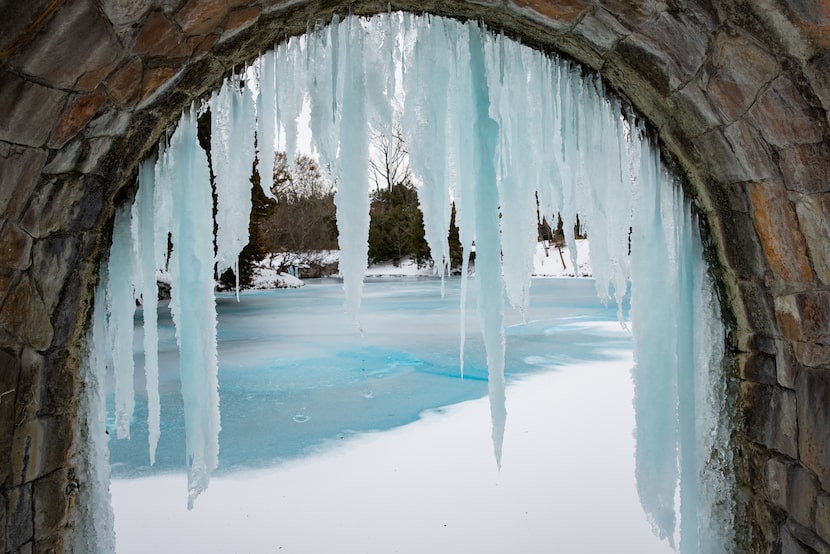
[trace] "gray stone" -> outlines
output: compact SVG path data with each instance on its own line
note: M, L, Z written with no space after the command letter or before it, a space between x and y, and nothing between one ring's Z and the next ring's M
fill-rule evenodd
M4 114L0 121L0 140L30 146L39 147L44 145L52 130L63 107L67 94L62 91L49 88L24 80L6 71L0 73L0 113Z
M605 51L611 49L621 37L627 36L629 32L607 11L600 7L595 12L587 15L579 22L574 31L581 36L599 51Z
M678 11L672 13L662 12L657 17L646 22L641 26L638 31L649 38L655 49L663 50L672 64L667 68L667 72L670 76L669 83L673 91L683 87L692 79L701 66L706 56L710 38L698 25L696 21L688 17L684 12Z
M830 491L830 424L830 370L806 368L799 372L796 384L796 391L798 403L799 449L802 463L817 475L824 491Z
M830 285L830 193L819 194L802 196L795 204L799 225L804 235L809 256L813 264L814 271L823 284ZM830 185L830 168L828 168L827 180Z
M787 505L788 491L788 477L787 464L775 458L770 458L764 466L764 476L767 495L769 501L779 508L785 509Z
M766 141L778 147L784 147L796 144L806 144L819 142L822 138L823 126L818 112L811 108L789 79L782 75L772 82L771 86L761 95L750 110L748 116L754 126L760 130Z
M107 17L116 25L126 25L140 20L147 12L153 3L152 0L107 0L102 6Z
M811 194L823 192L830 192L830 145L826 142L808 144L798 144L781 149L779 163L786 188L791 191L800 192L806 194Z
M100 137L88 140L88 149L78 167L79 171L85 174L94 173L99 173L101 170L101 162L109 152L112 145L113 139L109 137Z
M28 268L31 264L31 254L33 241L32 237L21 229L14 223L7 221L5 225L0 225L0 268L24 270Z
M71 422L69 417L64 416L36 418L16 428L12 451L12 475L14 484L26 484L60 469L65 463L66 456L72 444Z
M33 347L37 350L44 350L51 344L53 336L53 330L48 312L42 300L33 286L28 276L24 275L16 287L12 290L0 309L0 345L9 345L20 344Z
M4 206L5 216L15 221L21 217L37 182L46 159L47 154L45 150L12 145L0 142L0 206Z
M34 520L34 535L35 541L42 541L58 534L66 524L69 505L69 498L67 494L68 483L67 472L64 468L50 474L35 482L33 490Z
M32 254L32 274L47 310L52 315L60 299L59 295L63 284L68 275L76 269L75 264L79 249L79 240L73 236L58 236L54 238L42 239L36 244Z
M796 396L794 392L781 388L747 382L742 382L741 387L741 406L744 419L743 426L744 431L750 439L770 449L783 454L793 459L798 459L796 407Z
M12 488L8 492L6 547L8 552L14 552L21 548L25 543L32 541L34 534L32 484L26 484Z
M0 484L5 483L10 471L10 462L9 458L13 437L13 428L19 375L20 371L20 363L16 355L0 348Z
M807 470L796 464L789 466L789 480L787 494L787 510L791 518L792 518L801 525L809 529L814 528L815 522L816 500L818 492L818 488L814 477Z
M79 139L69 143L59 150L55 151L51 159L43 169L43 173L49 175L64 173L74 169L80 156L82 149L82 141Z
M778 383L775 357L765 354L747 354L740 357L738 361L740 374L741 379L769 385L774 385Z
M830 543L830 494L820 494L817 499L816 506L816 532L826 542Z
M0 51L11 49L23 43L30 32L28 28L33 21L48 14L53 9L55 4L49 0L30 0L25 2L4 2L3 7L3 16L0 20Z

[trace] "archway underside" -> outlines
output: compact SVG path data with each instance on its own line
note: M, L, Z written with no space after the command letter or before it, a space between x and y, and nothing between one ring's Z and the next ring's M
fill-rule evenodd
M555 50L598 72L649 121L688 182L688 190L706 219L710 262L721 287L724 312L729 314L731 358L735 363L741 409L736 417L747 551L830 550L830 294L830 138L827 115L830 98L830 4L781 0L751 3L735 0L672 2L515 0L504 2L392 2L391 8L478 20L538 48ZM277 42L339 14L373 14L389 10L389 2L285 2L246 0L128 1L42 0L6 7L0 22L0 268L0 452L8 453L0 466L0 545L3 551L58 551L71 524L77 487L73 467L84 460L83 444L76 436L79 361L99 259L108 246L114 206L132 191L137 165L186 105L218 87L223 76Z

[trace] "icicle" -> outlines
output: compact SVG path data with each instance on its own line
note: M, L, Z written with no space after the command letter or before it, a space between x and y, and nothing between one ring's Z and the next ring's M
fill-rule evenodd
M220 276L226 269L234 267L242 250L249 240L248 231L251 209L251 177L255 158L254 137L256 126L256 113L251 88L234 79L226 80L220 92L211 99L211 149L217 196L217 226L216 251L217 272ZM237 281L237 295L239 290L237 269L235 273Z
M130 427L135 405L134 391L133 330L133 318L136 307L133 286L133 263L129 206L123 206L116 211L108 270L107 302L110 314L109 332L115 379L116 429L117 439L130 439Z
M260 57L260 79L259 83L260 89L257 98L257 138L260 184L263 193L269 198L275 198L272 190L276 149L277 128L276 115L276 50L272 51Z
M156 273L156 243L154 235L156 206L154 204L155 186L155 160L149 159L141 163L139 170L139 188L132 210L132 235L137 281L137 289L142 305L144 337L143 342L147 398L149 455L150 465L154 465L156 449L160 434L160 405L158 385L159 381L157 308L158 292Z
M356 19L350 19L342 39L344 43L342 111L340 127L340 152L338 157L341 178L337 185L335 196L340 247L340 272L343 278L346 312L359 328L358 315L363 290L363 276L367 267L369 218L368 171L368 131L366 123L365 95L366 85L361 59L364 31Z
M208 487L210 473L218 466L219 406L217 367L216 310L213 288L212 197L206 155L198 144L195 108L191 108L181 118L167 153L170 160L171 178L179 185L173 189L172 210L174 223L172 237L174 247L170 261L170 274L173 282L170 305L180 351L181 386L184 405L188 478L188 509L192 508L195 498Z

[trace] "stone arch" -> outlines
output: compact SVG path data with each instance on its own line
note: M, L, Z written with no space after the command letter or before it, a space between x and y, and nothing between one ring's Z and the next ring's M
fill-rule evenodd
M711 257L732 322L728 346L740 384L736 428L747 550L830 550L830 289L830 4L825 0L687 0L453 0L449 2L396 0L390 8L480 20L539 48L558 51L596 71L647 118L686 177L699 209L706 215ZM84 448L75 441L80 343L87 323L97 264L108 243L114 204L132 188L137 164L186 105L217 87L222 77L275 42L337 14L375 14L390 7L387 1L260 0L36 0L5 5L0 22L0 454L0 546L4 550L60 551L75 504L72 454Z

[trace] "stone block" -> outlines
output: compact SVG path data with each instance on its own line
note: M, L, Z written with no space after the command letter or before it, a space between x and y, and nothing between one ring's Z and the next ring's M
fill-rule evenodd
M812 342L830 344L830 291L818 290L780 296L775 299L775 309L778 322L784 337L791 341Z
M69 483L66 469L60 469L36 481L33 488L34 524L34 541L43 541L59 533L67 522L69 499L67 492Z
M748 382L742 382L740 388L741 411L743 415L743 430L748 438L770 449L794 459L798 458L798 447L797 442L798 434L796 414L796 396L795 392L780 388Z
M569 25L573 23L591 3L589 0L564 0L555 2L543 0L512 0L507 4L514 9L518 9L526 13L535 14L537 19L541 16L556 27L560 27Z
M686 85L699 70L706 56L709 43L709 34L699 27L697 22L690 18L682 11L671 12L663 12L641 25L638 31L652 42L654 48L663 51L671 63L667 67L670 87L674 91Z
M89 137L95 138L100 137L119 137L124 135L127 131L132 120L132 114L127 111L123 111L112 109L105 112L91 121L87 126L84 134Z
M607 11L599 7L595 12L587 14L578 24L574 29L574 33L581 36L590 44L599 51L603 52L612 48L617 41L626 36L630 31L625 28L616 18Z
M768 500L774 505L782 509L786 509L788 496L788 477L787 464L775 458L771 458L766 463L764 467L764 479L766 492Z
M109 95L119 105L127 108L132 107L136 104L140 96L143 70L143 64L141 58L134 57L110 76L106 84Z
M0 205L5 208L0 208L7 218L17 221L21 216L39 179L40 173L46 161L47 154L45 150L0 143ZM0 104L4 101L0 96Z
M65 465L68 453L72 445L72 435L70 417L45 417L27 422L17 428L14 437L12 451L12 482L16 485L29 483L55 471Z
M87 140L88 148L82 157L78 165L78 170L84 174L100 174L102 170L101 163L109 153L112 146L113 140L111 137L97 137Z
M781 149L779 163L786 188L789 190L807 194L830 192L830 144L825 142L806 144L799 144Z
M78 239L71 235L42 239L38 241L32 253L32 275L48 312L52 314L58 304L62 286L68 274L76 269L75 264L80 246Z
M684 114L681 123L683 128L688 130L690 137L694 137L723 124L723 120L699 85L695 82L691 82L672 94L670 101L674 107L673 112L677 115Z
M106 15L111 22L117 25L125 25L133 23L139 20L143 17L153 4L153 0L109 0L103 4L102 7Z
M146 69L144 72L140 90L139 103L139 108L143 108L154 100L162 92L173 83L178 72L176 68L172 67L156 67L158 68Z
M818 279L825 285L830 285L830 193L806 195L798 199L795 205L798 222L804 236L809 256ZM830 164L827 166L827 180L830 185ZM828 155L830 160L830 151Z
M0 268L8 269L25 270L31 265L31 257L33 241L32 237L21 229L14 223L7 221L5 225L0 225Z
M10 463L9 456L13 439L15 418L15 408L20 370L20 363L18 357L11 352L0 349L0 485L5 483L10 471Z
M94 207L89 200L85 201L84 195L93 195L96 191L85 188L83 181L73 176L51 177L41 183L33 193L31 202L21 221L21 225L26 232L36 238L70 230L79 223L81 213Z
M800 458L803 464L818 476L822 489L826 492L830 492L830 425L830 370L806 368L799 372L796 382L796 392L798 403L799 448Z
M793 350L793 343L779 339L777 342L776 363L776 376L778 384L791 390L795 390L795 382L799 368L797 359Z
M816 506L816 533L826 542L830 543L830 494L820 494L817 499Z
M0 113L4 114L0 121L0 140L36 147L44 145L63 107L68 93L23 80L17 76L5 71L0 73Z
M786 147L795 144L809 144L821 141L823 132L826 126L821 124L822 116L808 104L793 84L786 76L782 75L773 81L771 85L757 100L748 113L749 119L760 131L766 141L778 147Z
M790 517L803 526L809 529L813 528L815 524L816 499L818 494L818 487L813 476L807 470L796 464L792 464L789 468L789 480L787 492L787 510Z
M24 275L16 287L12 290L0 309L0 343L28 345L37 350L44 350L51 344L53 336L53 329L49 315L43 302L27 275Z
M781 537L781 554L814 554L804 547L793 535L790 529L786 526L782 526L780 535Z
M76 97L69 101L66 107L50 137L48 147L56 149L63 147L70 139L74 137L85 127L107 100L103 87L92 92Z
M33 516L33 505L32 486L30 483L12 488L8 492L8 503L6 511L7 524L6 533L6 547L8 552L14 552L21 548L25 543L32 541L34 535Z
M763 140L757 130L742 120L738 120L724 128L723 135L726 141L728 150L719 153L720 157L727 156L720 161L724 166L723 170L727 171L732 178L731 182L743 182L769 180L777 177L779 171L772 157L772 150Z
M226 17L228 11L228 7L225 0L188 0L175 16L176 21L180 26L186 35L190 36L195 35L206 35L217 29Z
M635 2L628 0L604 0L602 3L603 8L615 15L615 17L629 29L636 29L658 14L660 10L665 9L665 5L660 2L653 0L646 0Z
M162 11L155 11L146 19L137 35L135 45L135 52L143 57L187 58L192 51L185 38L180 32L178 27L172 23Z
M812 283L813 273L806 250L806 244L800 230L794 209L787 197L783 186L778 183L751 183L747 187L753 208L754 224L770 267L781 281L780 286L790 286L797 283L806 285Z
M62 3L54 15L45 22L40 32L16 55L11 58L11 65L30 75L37 76L39 80L50 83L56 88L71 89L84 92L93 90L118 64L122 55L122 49L111 28L110 23L98 13L95 3L90 0L71 0Z
M777 384L777 377L775 357L764 354L746 354L739 356L738 360L739 374L741 379L763 384L772 385Z
M716 37L711 50L710 60L703 75L702 85L715 107L726 121L735 121L751 106L761 88L781 72L779 66L772 54L753 38L743 34L730 35L724 32Z
M51 175L69 172L74 169L80 156L82 149L82 142L80 139L71 142L60 150L56 151L52 151L52 157L43 169L44 175Z
M20 353L20 362L17 386L17 399L14 414L15 423L21 423L35 419L42 406L42 401L44 394L43 382L44 378L44 360L41 354L27 348Z
M255 23L261 15L261 8L257 6L239 9L230 13L224 26L223 39L227 39Z
M0 51L12 50L23 42L32 31L30 27L33 22L48 15L55 6L55 3L48 0L31 0L26 2L6 2L3 6L3 16L0 20Z

